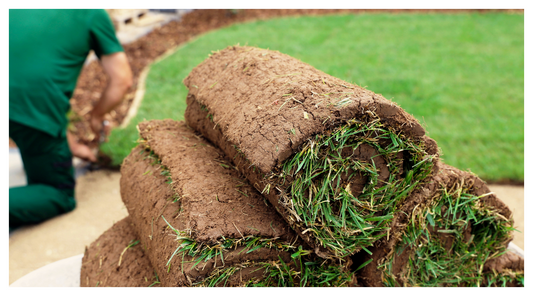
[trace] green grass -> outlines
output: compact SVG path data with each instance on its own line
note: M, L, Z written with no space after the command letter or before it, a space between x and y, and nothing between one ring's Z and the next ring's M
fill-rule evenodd
M212 259L219 257L224 266L224 251L241 246L245 246L246 253L252 252L260 248L274 248L283 251L288 251L297 248L276 238L263 238L252 236L248 236L237 239L233 238L228 238L222 237L218 244L210 245L199 243L192 238L191 238L189 233L177 230L162 216L163 219L171 229L175 232L180 243L167 262L167 266L170 264L175 255L187 255L192 257L195 264L190 268L192 269L202 261L206 262Z
M369 116L364 122L354 120L326 135L318 135L304 144L302 149L284 163L280 174L276 176L281 184L271 184L279 188L289 188L281 193L280 202L289 212L296 224L310 234L318 244L329 250L337 257L344 257L366 248L388 233L392 219L398 213L398 207L404 200L429 174L433 166L433 157L424 151L423 143L415 143L396 133L385 128L378 119ZM367 161L353 157L342 156L344 153L353 154L363 145L371 146L385 161L389 174L386 180L377 179L382 168L377 167L373 158ZM353 192L350 186L354 179L368 178L360 195ZM289 184L284 186L286 179L290 180Z
M328 74L365 87L398 103L422 122L431 137L437 141L443 152L442 157L446 163L464 170L470 170L486 180L524 180L524 16L500 13L474 14L371 14L336 16L282 18L236 25L208 33L186 44L174 54L152 66L146 85L146 94L137 115L125 130L116 129L111 133L109 142L102 146L102 150L113 158L115 164L119 164L135 145L137 137L136 124L144 119L183 119L187 90L181 82L192 69L206 58L209 53L238 43L278 50L301 60Z
M504 272L497 274L486 274L487 282L486 286L491 287L507 287L507 283L512 283L517 286L521 287L525 287L525 279L524 272L517 272L510 270L504 270Z
M467 189L458 186L449 192L445 188L441 192L441 196L434 199L430 205L412 216L400 243L396 246L394 254L378 267L384 272L384 285L389 286L398 286L400 282L408 286L459 286L506 285L506 282L513 281L523 284L523 272L509 272L505 274L482 273L483 266L487 260L503 255L506 251L506 244L509 240L513 229L511 223L489 206L482 204L479 199L483 196L476 196L469 194ZM407 265L396 278L392 273L392 265L395 256L405 252L410 256ZM446 247L446 240L452 240L451 247ZM470 229L471 235L465 235ZM445 240L441 234L448 236Z
M151 278L155 280L147 287L152 287L156 285L161 283L159 278L155 269L154 270L154 276ZM145 280L147 280L146 277Z
M250 262L230 267L215 269L209 277L196 284L196 286L203 287L207 287L226 286L228 279L237 272L245 268L252 268L253 271L263 270L263 278L259 279L253 278L246 282L241 283L242 286L249 287L343 287L348 286L352 279L353 272L343 272L339 266L335 265L324 264L322 259L315 258L316 261L305 260L301 255L292 256L292 262L285 262L280 257L278 261L262 262Z
M352 280L353 272L348 271L341 265L314 256L311 251L303 249L302 246L297 246L283 241L278 238L262 238L249 235L241 238L228 238L222 237L218 243L209 245L195 241L188 232L177 230L162 216L170 229L175 232L178 245L167 262L168 270L172 267L172 260L176 255L181 257L181 272L185 272L183 266L186 254L194 264L190 269L195 268L199 263L219 259L222 264L209 273L205 279L191 284L195 286L204 286L208 287L221 286L226 286L228 279L237 272L248 267L252 267L256 270L263 270L263 278L253 278L248 282L240 284L247 286L269 287L273 286L282 287L294 286L309 287L334 286L346 286ZM225 266L224 259L224 254L238 247L244 247L241 252L251 253L262 248L266 248L289 252L293 261L286 263L278 256L279 260L273 260L266 262L257 262L249 261L231 266Z

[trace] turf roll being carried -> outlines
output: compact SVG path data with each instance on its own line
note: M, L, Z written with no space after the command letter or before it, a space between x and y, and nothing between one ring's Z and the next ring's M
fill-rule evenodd
M437 143L425 135L425 131L415 118L390 101L375 93L326 74L298 60L278 52L250 47L233 46L213 54L194 69L184 81L189 90L185 119L191 127L200 132L224 152L257 190L263 193L298 234L323 258L344 258L367 248L388 235L403 203L408 203L413 191L419 189L423 180L430 175L438 156Z
M136 234L132 227L130 217L129 216L116 223L106 231L85 250L82 260L82 265L80 275L80 287L158 287L160 284L157 274L154 270L148 258L142 249Z
M325 260L315 255L283 220L261 194L254 189L239 173L221 151L214 147L182 122L165 120L142 122L137 126L141 136L140 143L125 160L121 168L122 177L120 182L122 198L127 208L143 249L148 256L158 275L162 286L346 286L355 284L353 273L349 269L350 260L339 261Z

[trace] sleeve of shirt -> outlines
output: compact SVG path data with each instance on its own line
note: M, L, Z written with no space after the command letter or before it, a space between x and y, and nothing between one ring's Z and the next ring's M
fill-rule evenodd
M118 40L111 20L109 16L105 10L101 9L99 10L95 10L89 23L89 27L91 42L91 47L99 58L103 55L106 55L114 53L123 51L123 48Z

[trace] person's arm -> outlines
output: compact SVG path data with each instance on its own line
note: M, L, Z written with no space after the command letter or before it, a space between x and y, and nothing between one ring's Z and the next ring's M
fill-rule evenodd
M124 96L132 84L132 73L125 52L117 52L115 53L101 56L100 61L101 64L105 73L108 77L108 83L100 99L96 104L90 114L90 122L91 128L97 139L102 129L102 123L104 115L112 110L121 103Z

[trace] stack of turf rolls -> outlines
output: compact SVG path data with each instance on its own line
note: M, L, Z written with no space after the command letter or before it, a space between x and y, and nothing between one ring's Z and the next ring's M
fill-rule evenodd
M148 259L142 268L138 263L137 280L123 283L141 286L524 286L523 258L507 252L507 245L512 238L512 213L491 191L484 182L472 174L448 166L440 161L437 143L427 136L418 121L397 105L370 91L328 75L300 61L278 52L251 47L232 46L213 54L194 69L184 81L189 91L187 98L186 123L169 120L141 122L138 126L141 141L122 164L121 195L129 213L128 221L118 223L89 247L83 260L82 285L113 284L102 277L123 278L122 266L133 266L130 260ZM121 245L105 252L97 247L118 227L130 227L136 236L115 241ZM108 262L110 257L123 263Z
M133 247L142 250L150 262L157 280L145 281L146 287L156 282L162 286L342 286L355 285L355 278L348 265L338 264L318 256L311 251L259 193L233 167L230 160L218 149L214 147L182 122L166 120L142 122L138 126L141 138L138 145L124 161L121 168L122 177L120 183L121 195L129 214L130 226L137 234L138 244ZM91 280L98 268L91 267L92 274L82 272L82 278L90 278L86 281L93 285L97 279ZM99 261L91 245L93 256L89 254L83 261L93 260L92 266ZM137 259L125 251L121 262ZM122 267L115 263L114 267L119 271ZM123 250L127 247L123 241Z

